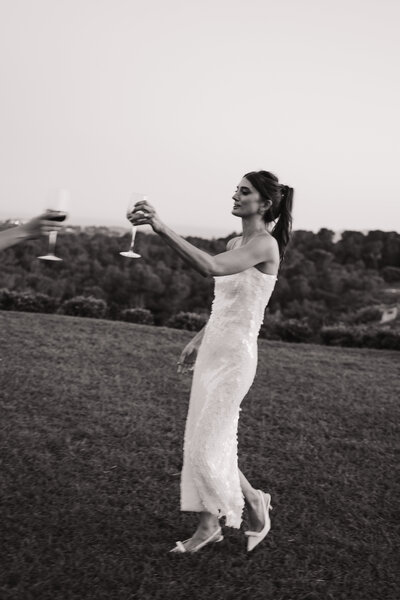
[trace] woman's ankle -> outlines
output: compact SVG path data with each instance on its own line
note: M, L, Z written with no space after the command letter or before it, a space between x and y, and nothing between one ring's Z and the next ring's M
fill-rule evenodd
M216 530L219 526L219 522L209 521L205 522L200 522L199 525L199 529L205 532L211 532Z

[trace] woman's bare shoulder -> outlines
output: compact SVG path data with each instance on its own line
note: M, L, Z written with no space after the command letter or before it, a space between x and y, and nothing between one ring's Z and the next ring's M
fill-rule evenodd
M230 238L226 244L226 249L229 250L231 249L233 243L237 240L241 238L241 236L235 236L237 237Z

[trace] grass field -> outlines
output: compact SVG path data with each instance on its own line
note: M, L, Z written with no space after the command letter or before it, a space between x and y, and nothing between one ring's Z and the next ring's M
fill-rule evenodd
M176 540L188 538L197 526L197 515L179 511L179 485L184 427L192 376L176 374L176 362L184 345L195 334L172 329L50 315L4 312L0 314L1 358L1 482L1 571L0 594L1 600L60 599L130 600L244 599L259 600L399 600L400 585L396 584L396 547L399 541L399 480L397 468L400 360L398 352L259 341L259 364L255 382L243 402L239 428L239 465L252 484L272 494L271 532L254 552L246 554L245 520L240 530L224 527L225 540L193 554L168 554Z

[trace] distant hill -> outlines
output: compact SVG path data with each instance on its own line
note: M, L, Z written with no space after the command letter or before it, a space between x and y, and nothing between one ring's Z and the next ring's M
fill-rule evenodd
M104 300L107 304L111 318L126 308L137 307L149 309L153 314L157 325L161 325L179 311L209 313L213 297L214 282L212 277L204 277L185 261L157 234L138 230L134 244L141 256L139 260L129 260L119 255L120 251L128 249L131 237L128 229L116 228L91 227L62 232L57 241L57 252L64 262L50 265L44 264L36 259L46 250L47 239L28 242L8 249L0 254L0 288L16 291L47 294L59 303L78 295L91 296ZM278 280L268 306L268 313L303 322L315 333L323 326L352 321L361 309L383 306L389 309L398 304L400 281L400 234L395 232L371 231L365 234L358 231L343 231L339 240L334 231L322 229L316 233L300 230L294 231L278 276ZM191 236L185 238L188 242L211 255L225 252L227 241L236 235L233 231L229 236L213 239Z

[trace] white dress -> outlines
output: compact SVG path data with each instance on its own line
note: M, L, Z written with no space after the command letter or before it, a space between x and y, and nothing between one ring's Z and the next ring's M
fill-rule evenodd
M264 316L264 312L277 280L275 276L262 273L254 266L239 273L214 277L214 295L211 312L195 362L183 444L183 462L181 474L181 511L207 511L219 517L225 516L227 526L240 528L244 503L244 497L241 489L238 469L237 450L238 443L237 434L240 405L255 378L258 356L257 339Z

